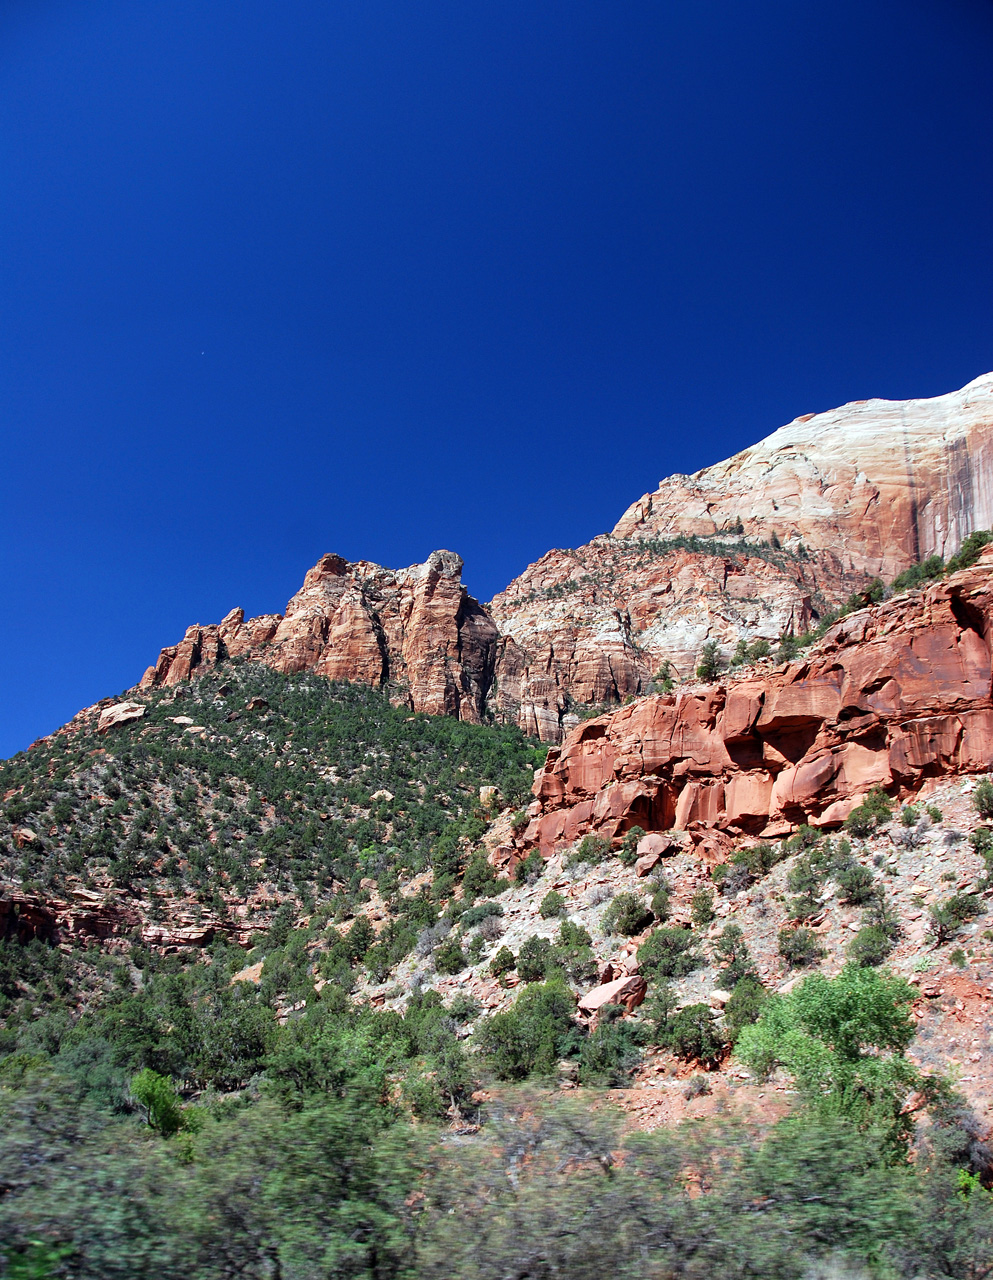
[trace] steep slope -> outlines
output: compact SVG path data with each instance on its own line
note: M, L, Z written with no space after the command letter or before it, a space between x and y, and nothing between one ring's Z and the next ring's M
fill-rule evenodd
M736 457L690 476L671 476L630 508L612 531L577 549L550 551L483 608L461 585L462 560L451 552L437 551L423 564L396 571L327 554L310 572L283 614L246 620L238 608L217 625L190 627L181 643L164 649L140 682L142 688L174 685L228 657L248 655L282 672L303 671L390 688L392 698L417 710L479 722L491 714L549 742L559 742L585 708L619 703L649 691L660 668L681 679L692 675L704 643L715 643L726 658L738 643L801 634L878 575L888 579L925 557L955 552L966 534L993 522L993 374L945 397L907 402L868 401L797 420Z
M672 475L631 506L612 531L615 538L669 537L678 532L708 537L740 522L748 538L792 544L798 542L834 561L839 572L892 578L910 564L934 554L950 556L969 532L993 524L993 374L986 374L956 392L930 399L902 401L869 400L851 403L829 412L803 416L732 458L688 476Z
M688 687L675 694L647 698L572 730L561 749L552 748L534 791L538 799L522 845L540 843L545 853L592 830L613 838L635 823L647 830L688 829L712 856L728 849L735 835L782 835L800 822L825 827L838 826L872 787L915 792L924 779L950 774L984 772L993 766L990 639L993 634L993 548L987 548L975 565L920 593L902 594L879 606L845 616L801 659L718 683Z

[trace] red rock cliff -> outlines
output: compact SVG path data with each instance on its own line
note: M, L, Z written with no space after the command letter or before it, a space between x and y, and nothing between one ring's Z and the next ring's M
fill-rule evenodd
M310 670L330 678L391 686L397 697L406 699L414 710L480 722L493 674L497 634L493 620L461 584L462 559L449 551L437 551L423 564L395 571L367 562L350 563L335 555L326 555L306 575L302 589L289 601L285 615L267 615L245 621L242 609L232 610L219 625L189 627L181 644L163 649L155 666L148 668L141 682L141 688L177 684L226 657L245 655L285 673Z
M533 789L537 798L525 843L550 850L593 829L612 837L635 824L649 830L688 829L711 851L720 847L719 834L781 834L797 823L837 826L873 786L912 791L926 778L947 773L985 771L993 766L990 641L993 636L993 547L975 565L920 594L899 595L886 604L845 617L804 659L733 682L694 687L674 695L651 697L573 729L560 749L552 749Z

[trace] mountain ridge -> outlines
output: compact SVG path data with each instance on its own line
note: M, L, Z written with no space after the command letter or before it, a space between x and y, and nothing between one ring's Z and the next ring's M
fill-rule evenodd
M250 653L280 671L311 669L331 677L389 686L393 697L416 710L479 722L491 715L547 742L559 743L586 708L617 704L648 691L663 664L681 678L692 675L704 644L713 643L726 659L737 645L804 633L879 575L889 580L929 555L948 555L973 530L993 525L993 374L986 374L956 392L926 400L854 402L823 414L802 416L731 458L688 475L672 475L630 506L612 530L575 549L554 549L532 564L484 606L461 583L462 558L450 551L436 551L422 564L396 570L328 554L311 569L284 613L249 619L235 609L218 625L190 627L180 644L165 647L138 687L174 684L228 656Z

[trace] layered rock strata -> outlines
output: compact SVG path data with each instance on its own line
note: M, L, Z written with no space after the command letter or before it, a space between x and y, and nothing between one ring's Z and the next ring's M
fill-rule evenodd
M336 555L326 555L306 575L302 589L290 600L285 615L267 615L245 621L242 609L232 610L219 625L190 627L181 644L163 649L155 665L145 672L140 688L179 684L227 657L246 656L285 673L309 670L332 679L390 686L395 696L420 712L449 715L479 723L492 681L498 631L488 613L469 595L461 581L462 559L449 551L437 551L423 564L395 571L367 562L350 563Z
M969 532L993 525L993 374L984 375L957 392L930 399L857 401L825 413L801 416L754 446L690 476L671 475L630 507L612 531L616 539L667 537L676 531L711 538L721 529L741 525L746 537L804 546L829 556L839 572L879 575L888 580L912 563L933 554L951 555Z
M424 564L396 571L328 555L311 570L284 613L249 619L235 609L219 625L191 627L180 644L164 649L141 687L180 683L226 656L248 655L284 671L312 670L332 678L386 685L417 710L477 721L488 711L547 742L558 742L578 721L576 708L620 703L650 691L661 664L670 663L677 678L692 677L703 644L715 641L726 658L738 643L800 633L878 574L888 581L919 558L956 551L966 533L993 525L993 374L932 400L856 402L825 414L803 416L735 457L689 476L671 476L631 506L613 530L577 549L550 551L483 608L461 584L461 558L437 551Z
M823 610L842 601L862 579L843 576L808 557L748 545L744 539L731 539L720 549L621 542L603 535L580 549L549 552L491 602L490 608L501 632L493 703L498 714L547 742L557 742L577 721L574 706L618 703L648 691L663 662L670 662L675 677L691 676L704 643L713 639L728 654L740 639L776 641L782 633L801 633L813 624Z
M993 375L986 375L953 394L927 400L856 402L824 414L802 416L747 450L690 476L671 475L630 507L612 531L575 550L549 552L493 599L490 607L502 633L495 702L499 712L552 743L573 725L572 705L617 702L645 692L661 661L669 660L682 678L692 674L704 642L716 641L725 658L738 642L798 633L878 575L888 582L909 565L932 554L951 555L969 532L993 525Z
M993 635L993 548L974 566L919 594L908 594L845 618L803 659L729 682L694 686L672 695L650 697L572 730L560 749L553 748L535 782L531 821L522 838L524 848L538 845L546 855L592 830L613 838L636 824L648 831L687 830L704 852L717 857L736 835L782 835L801 822L823 827L838 826L872 787L895 792L914 791L929 776L986 771L993 765L990 640Z

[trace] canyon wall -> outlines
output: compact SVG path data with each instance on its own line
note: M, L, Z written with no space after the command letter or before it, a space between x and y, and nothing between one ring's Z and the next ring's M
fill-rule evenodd
M618 539L669 537L676 531L708 537L740 522L747 538L771 540L774 535L785 546L798 543L835 561L838 572L878 575L889 581L910 564L935 553L950 556L969 532L993 525L993 374L986 374L958 391L935 398L903 401L870 400L855 402L825 413L801 416L754 446L690 476L671 475L630 507L611 533Z
M461 584L462 560L451 552L435 552L425 564L396 571L328 554L308 574L284 613L247 620L235 609L219 625L190 627L181 643L163 650L141 687L177 683L226 656L249 655L282 671L311 670L331 678L385 685L416 710L478 721L489 713L549 742L558 743L578 721L580 708L616 704L650 691L663 662L677 679L692 678L703 644L715 641L725 659L739 642L802 633L877 575L887 580L929 554L951 555L970 531L993 525L993 375L986 375L949 396L904 402L870 400L798 419L733 458L688 476L671 476L631 506L613 530L576 549L553 550L531 565L485 608Z
M613 838L635 824L648 831L687 830L704 853L716 858L735 836L780 836L799 823L837 827L873 786L913 792L926 778L960 772L985 772L993 766L990 639L993 634L993 549L988 549L976 565L919 594L906 594L844 618L804 657L787 665L752 671L738 679L690 687L671 695L650 697L571 730L561 748L553 748L535 784L531 820L520 842L522 850L539 845L545 854L592 831Z

